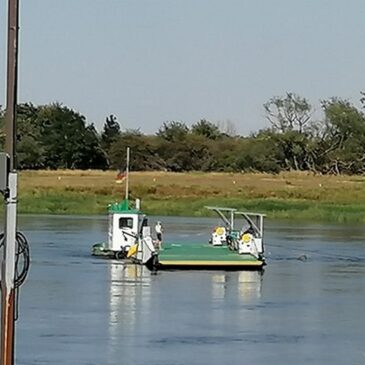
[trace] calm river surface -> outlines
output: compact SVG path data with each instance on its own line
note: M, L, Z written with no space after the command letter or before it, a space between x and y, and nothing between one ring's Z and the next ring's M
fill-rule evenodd
M91 244L105 239L107 228L105 217L72 217L22 216L19 226L26 234L31 244L32 264L28 279L20 293L20 317L17 323L17 364L137 365L252 364L288 365L311 364L365 364L365 226L322 225L268 222L266 226L266 253L268 264L263 275L253 272L196 271L188 272L163 272L153 275L142 267L124 267L117 262L94 258L89 255ZM166 232L165 239L183 242L207 240L211 229L218 221L213 219L162 218ZM308 256L306 261L297 260L302 255Z

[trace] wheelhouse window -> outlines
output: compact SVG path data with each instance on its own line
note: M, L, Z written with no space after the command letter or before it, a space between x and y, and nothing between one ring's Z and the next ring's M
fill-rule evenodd
M132 218L123 217L119 219L119 227L120 229L125 228L133 228L133 218Z

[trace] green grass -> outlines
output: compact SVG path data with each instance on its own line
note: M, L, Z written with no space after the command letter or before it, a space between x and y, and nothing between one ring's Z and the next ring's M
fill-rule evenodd
M337 204L303 201L290 201L266 199L255 199L243 201L239 199L231 199L196 199L189 201L180 199L176 201L165 201L161 202L149 201L144 201L144 210L152 215L163 215L190 216L202 217L207 216L213 216L204 206L209 205L225 207L231 207L253 212L258 212L266 214L271 219L286 219L298 221L316 221L341 222L365 222L365 204Z
M260 199L218 198L177 198L173 199L146 199L142 201L142 208L147 214L154 215L188 216L203 217L213 215L204 206L213 206L232 207L244 210L265 213L270 219L282 219L314 221L359 222L365 222L365 204L347 204L325 203L302 200ZM35 195L22 195L19 204L19 212L24 214L78 214L82 215L105 214L107 205L116 200L111 196L86 193L82 194L74 192L61 193L55 192L46 192Z
M319 176L303 173L287 173L278 175L260 174L187 173L181 174L158 172L132 173L130 181L131 193L132 198L138 197L142 199L142 209L150 215L207 216L211 213L203 207L209 205L233 207L243 210L254 211L267 214L270 219L282 219L316 221L349 222L365 222L365 178L361 176L352 177L346 176ZM19 200L19 212L35 214L105 214L108 204L121 200L124 195L124 187L115 183L115 172L87 171L33 171L20 173Z

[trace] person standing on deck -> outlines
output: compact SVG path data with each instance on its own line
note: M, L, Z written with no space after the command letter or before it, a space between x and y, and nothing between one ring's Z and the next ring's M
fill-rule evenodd
M160 249L162 245L162 239L163 227L160 221L158 221L155 227L155 230L157 238L157 243L158 249Z

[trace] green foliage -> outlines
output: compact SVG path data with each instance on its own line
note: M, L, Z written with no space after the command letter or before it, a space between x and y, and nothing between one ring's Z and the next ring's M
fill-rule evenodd
M87 125L84 117L78 113L60 104L57 103L49 105L36 107L31 104L22 104L17 107L17 125L18 143L17 147L18 165L19 169L30 169L47 168L56 169L61 168L78 169L99 168L101 169L106 167L106 157L100 145L99 136L93 125Z
M121 134L121 131L120 126L115 116L113 115L109 115L111 116L107 117L101 134L101 146L104 150L104 151L108 152L110 147L112 143L116 141Z
M218 138L222 137L222 135L219 129L219 127L210 122L205 119L201 119L200 121L196 123L192 126L191 131L194 134L205 137L205 138L213 140L217 140Z
M37 169L45 167L45 150L41 141L41 135L39 126L37 123L37 113L39 112L39 108L30 103L27 103L18 105L17 110L17 137L18 135L17 154L18 168L23 169Z
M311 118L312 107L307 100L294 93L287 93L285 97L274 97L264 104L264 108L266 112L266 117L272 125L275 130L284 133L295 130L299 131L299 134L303 132L307 124Z
M365 150L365 114L347 101L336 98L333 98L322 103L325 115L326 136L324 145L326 157L324 166L325 172L329 172L338 174L343 172L350 173L355 173L364 172Z
M237 163L237 167L242 171L254 171L276 173L283 169L280 164L281 158L281 152L276 140L277 135L268 132L261 132L260 135L255 138L249 139L245 139L241 144L241 149L238 156Z
M126 161L126 150L129 146L131 150L130 169L137 171L144 170L158 170L162 168L164 163L156 153L158 147L155 136L146 136L137 130L129 130L121 134L114 143L111 144L109 156L111 167L117 169L124 170Z
M163 123L162 127L158 130L157 135L158 136L163 139L170 142L183 141L187 135L189 131L189 129L186 125L186 124L181 122L175 121L170 121L172 122L167 122Z
M18 167L22 169L60 169L125 168L126 147L131 147L131 170L162 170L179 172L190 171L251 171L276 173L289 170L304 171L304 170L327 174L357 174L365 172L365 116L363 110L365 106L365 93L361 93L360 109L345 100L333 98L322 102L323 118L319 120L312 120L312 107L306 99L294 93L286 93L285 97L273 97L263 106L272 127L257 132L247 137L238 136L232 132L222 132L223 128L205 119L201 119L189 128L185 123L178 121L165 122L155 135L145 135L139 130L122 130L114 115L107 117L100 135L92 124L87 124L85 116L59 103L35 107L32 103L20 104L17 109L17 135L18 139L17 152ZM4 145L4 111L0 106L0 145Z
M91 166L102 168L106 161L100 146L95 128L92 126L86 126L85 117L74 111L60 104L56 103L46 106L40 107L37 114L36 123L40 129L40 139L44 148L45 162L46 166L53 169L61 168L76 169L85 169Z

